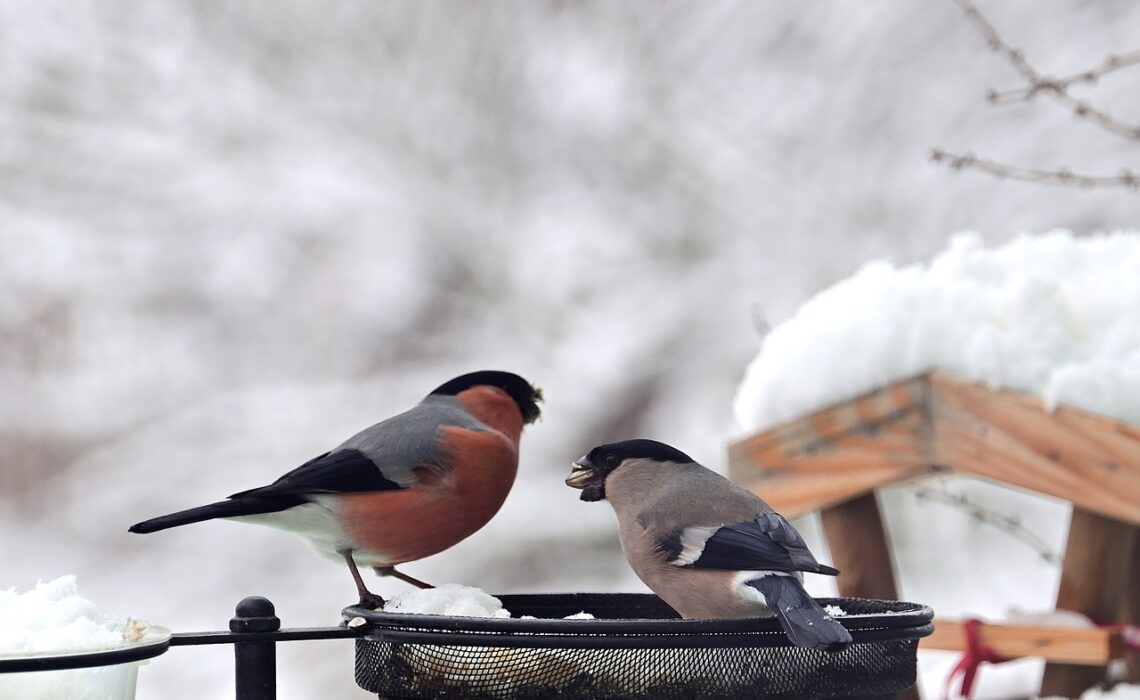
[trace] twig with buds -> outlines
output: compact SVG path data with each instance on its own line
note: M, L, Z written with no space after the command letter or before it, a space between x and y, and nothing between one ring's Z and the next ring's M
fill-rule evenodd
M1111 54L1099 66L1060 78L1042 79L1022 87L1002 91L990 90L987 94L987 100L993 104L1006 104L1030 99L1045 91L1062 91L1073 85L1083 83L1094 84L1102 77L1112 72L1140 63L1140 50L1123 55Z
M1118 175L1092 175L1075 173L1064 167L1054 170L1045 170L1011 165L980 158L971 153L955 154L938 149L932 149L931 160L938 163L944 163L953 170L969 168L989 173L999 177L1031 182L1077 185L1082 187L1121 186L1136 189L1140 188L1140 177L1127 168L1123 169Z
M1059 557L1044 540L1024 526L1017 516L1006 515L984 507L971 500L965 493L953 493L941 482L936 488L923 486L916 489L914 493L916 499L923 501L940 502L963 510L973 519L1001 530L1035 550L1044 561L1053 564L1058 563Z
M1095 124L1108 131L1132 140L1140 140L1140 126L1124 122L1092 104L1069 93L1068 88L1077 83L1094 83L1106 74L1140 63L1140 50L1121 55L1110 55L1098 66L1060 78L1044 76L1031 65L1022 51L1009 44L970 0L954 0L983 37L991 49L1006 58L1025 79L1029 85L1006 91L990 90L986 97L991 104L1004 104L1031 99L1040 94L1047 94L1072 111L1075 116ZM999 177L1030 182L1075 185L1083 187L1126 187L1138 190L1138 177L1126 167L1117 175L1099 175L1077 174L1064 167L1052 170L1012 165L977 157L972 154L954 154L935 148L931 155L933 162L944 163L954 170L971 169L983 171Z
M971 22L981 33L991 49L1007 58L1014 67L1028 81L1029 86L1023 89L1031 96L1041 93L1047 93L1071 109L1076 116L1090 120L1108 130L1133 139L1140 139L1140 128L1123 122L1091 104L1068 93L1067 88L1070 83L1041 75L1026 59L1023 52L1006 42L970 0L955 0ZM1119 69L1120 58L1116 57L1115 63L1111 56L1100 68L1105 71ZM1095 70L1080 73L1081 78L1092 75L1091 81L1095 81L1097 74ZM1127 55L1132 63L1140 62L1140 52ZM999 93L991 90L987 97L991 103L996 102ZM1103 67L1109 64L1113 64L1109 69Z

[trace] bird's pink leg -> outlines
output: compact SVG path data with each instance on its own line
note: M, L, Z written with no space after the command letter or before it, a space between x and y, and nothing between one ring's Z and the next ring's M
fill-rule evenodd
M412 585L422 589L431 589L436 587L406 574L397 571L393 565L386 567L374 567L375 572L379 575L384 576L391 576Z
M381 610L385 602L382 597L369 591L366 587L362 579L355 561L354 561L351 550L342 550L340 553L348 565L357 588L360 599L360 606L370 608L376 610Z

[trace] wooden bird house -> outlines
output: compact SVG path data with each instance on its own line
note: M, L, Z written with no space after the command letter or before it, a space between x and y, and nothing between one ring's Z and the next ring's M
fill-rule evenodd
M733 442L729 447L729 476L754 491L787 517L819 511L835 565L844 573L837 582L842 596L897 598L892 555L874 490L946 472L971 476L1069 501L1073 507L1056 608L1078 611L1097 621L1140 623L1140 428L1064 405L1050 412L1038 398L1014 391L998 390L940 371L930 371ZM1081 631L986 624L985 643L1001 656L1044 656L1048 661L1042 694L1073 697L1102 679L1107 662L1124 654L1118 632L1110 628ZM936 621L936 634L922 644L927 648L960 649L962 635L951 621ZM1130 681L1140 681L1140 658L1128 654Z

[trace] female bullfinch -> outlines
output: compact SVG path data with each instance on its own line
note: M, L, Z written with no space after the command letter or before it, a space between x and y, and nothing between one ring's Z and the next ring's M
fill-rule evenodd
M499 371L480 371L459 376L441 385L413 408L361 431L338 446L291 471L269 485L237 493L222 501L133 524L129 531L142 534L216 518L270 525L303 536L323 555L348 564L363 605L382 607L383 599L367 590L356 566L372 566L380 575L391 575L420 587L431 587L394 570L395 565L434 555L461 541L486 524L503 503L516 477L520 436L524 425L536 421L540 414L541 391L516 374Z
M838 570L818 563L797 531L759 497L699 464L679 450L659 442L641 439L600 445L574 464L566 485L582 490L582 501L608 500L617 515L621 545L629 563L639 578L684 618L739 618L776 616L792 643L802 647L837 649L851 643L851 635L813 600L802 587L802 571L836 576Z

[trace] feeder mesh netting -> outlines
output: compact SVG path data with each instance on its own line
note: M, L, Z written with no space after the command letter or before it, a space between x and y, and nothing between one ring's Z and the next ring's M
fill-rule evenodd
M649 699L774 698L789 699L890 697L915 683L917 638L892 638L882 630L892 617L892 604L882 600L877 610L858 609L875 606L876 601L838 600L849 614L881 614L884 623L876 627L876 640L859 643L859 633L853 631L857 643L837 652L792 647L769 619L753 637L758 644L746 647L748 634L703 635L696 645L682 648L630 648L628 641L619 648L568 648L551 639L550 646L473 646L449 643L467 635L459 631L428 632L429 643L413 643L365 637L356 641L356 679L359 686L384 698L491 698L507 700L644 698ZM783 639L773 646L776 633Z

